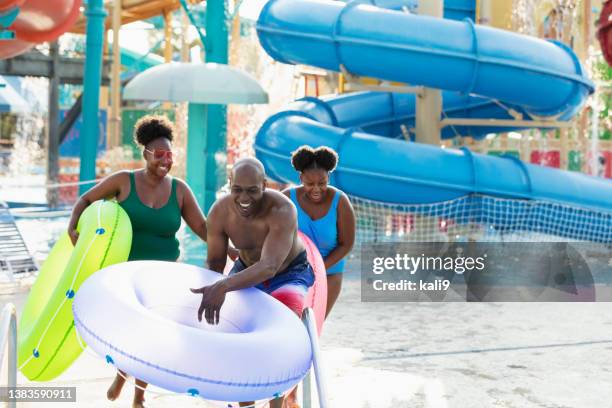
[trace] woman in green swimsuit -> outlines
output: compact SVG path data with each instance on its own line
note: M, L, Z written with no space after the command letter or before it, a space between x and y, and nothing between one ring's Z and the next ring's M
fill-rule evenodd
M70 239L74 245L79 237L76 228L80 216L87 206L99 199L114 197L128 214L132 225L133 237L129 260L151 260L176 261L179 256L179 243L176 237L182 218L195 234L205 241L207 232L205 218L191 190L185 182L169 175L173 163L172 142L175 128L167 118L159 116L147 116L140 119L135 126L135 139L143 148L143 156L146 163L144 168L133 171L119 171L107 177L79 198L73 209L68 228ZM119 372L107 392L108 400L114 400L118 397L125 382L125 373ZM143 407L145 383L137 379L133 407Z

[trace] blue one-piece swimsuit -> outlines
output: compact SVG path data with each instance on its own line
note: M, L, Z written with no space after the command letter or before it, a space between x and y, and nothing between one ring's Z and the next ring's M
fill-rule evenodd
M290 190L290 198L297 208L298 222L298 228L313 241L324 259L338 246L337 215L337 207L342 192L336 191L330 208L326 215L320 219L314 220L303 210L299 204L295 188ZM327 275L343 273L345 260L343 259L327 270Z

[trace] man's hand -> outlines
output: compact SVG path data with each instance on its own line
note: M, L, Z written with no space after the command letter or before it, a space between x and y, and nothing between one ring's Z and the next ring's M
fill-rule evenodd
M204 313L206 321L210 324L219 324L220 311L221 307L224 302L227 291L224 279L214 284L202 287L198 289L190 289L192 293L202 294L202 300L198 312L198 321L202 322L202 314Z

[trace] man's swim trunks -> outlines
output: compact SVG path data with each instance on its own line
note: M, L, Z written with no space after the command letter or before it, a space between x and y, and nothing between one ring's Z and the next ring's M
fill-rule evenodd
M269 294L284 304L301 318L305 298L309 287L313 285L315 279L314 272L307 259L307 252L303 251L283 270L278 272L275 276L255 286L257 288ZM229 274L237 273L246 268L245 264L238 258Z

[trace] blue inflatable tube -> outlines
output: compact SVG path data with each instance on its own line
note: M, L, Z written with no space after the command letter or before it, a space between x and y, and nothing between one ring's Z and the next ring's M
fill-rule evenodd
M585 75L578 59L568 47L558 42L547 41L489 27L477 26L470 20L456 21L415 15L356 2L349 3L321 0L270 0L263 9L258 20L257 27L260 43L269 55L280 62L310 65L338 72L342 67L353 74L483 96L509 104L520 106L533 117L552 117L563 120L573 116L594 88L592 83Z

